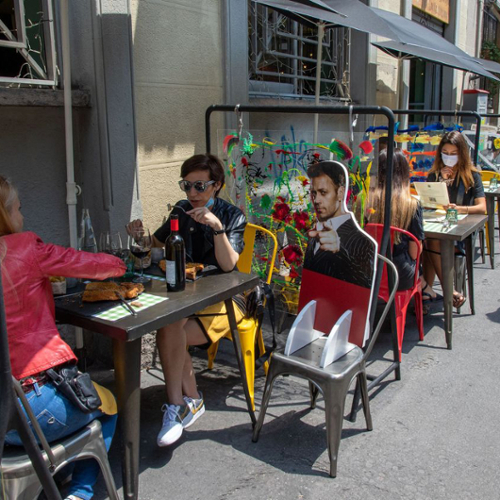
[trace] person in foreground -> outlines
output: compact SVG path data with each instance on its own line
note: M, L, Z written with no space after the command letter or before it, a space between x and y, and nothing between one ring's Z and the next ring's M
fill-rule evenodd
M445 182L447 185L450 203L445 209L452 208L456 209L459 214L486 214L486 203L484 191L480 174L474 166L471 161L467 144L461 133L457 131L453 131L444 135L438 147L434 164L427 178L428 182ZM440 255L440 241L427 238L424 251L424 277L427 283L433 284L436 274L442 283L442 277ZM466 299L462 294L454 290L453 295L453 306L457 308L461 307ZM461 247L456 247L459 252Z
M61 367L77 363L77 359L70 347L62 340L56 327L54 313L54 301L49 276L59 276L102 279L124 275L126 268L119 258L103 254L93 254L44 243L34 232L23 232L23 218L17 191L9 181L0 175L0 256L7 328L12 374L21 384L32 409L49 442L63 438L77 431L98 417L102 424L102 431L107 450L111 446L116 424L116 411L104 407L91 413L85 413L61 394L46 374L46 370L53 369L57 372ZM99 467L95 459L75 462L68 499L90 500L93 496L93 488L99 473ZM7 433L5 440L8 445L23 445L16 431L12 430ZM101 388L98 392L107 398L114 406L114 401L108 392ZM107 415L103 411L114 413Z
M391 210L391 226L406 230L418 239L421 244L418 245L406 235L395 232L392 259L398 271L399 279L398 290L407 290L412 288L416 272L421 272L416 267L416 259L422 251L422 243L425 238L423 226L423 217L421 205L410 193L410 169L407 159L400 149L395 149L393 159ZM386 178L387 170L387 152L385 149L379 156L378 185L371 194L367 216L370 223L384 223ZM422 293L424 298L424 302L442 299L422 277L421 279Z
M180 174L182 179L179 183L181 190L186 193L187 199L179 201L175 206L172 213L179 216L179 232L184 239L186 250L186 261L216 266L220 271L227 272L234 270L244 246L243 235L246 224L246 218L240 209L219 198L218 195L224 185L224 166L220 159L210 154L199 154L188 159L182 164ZM205 411L203 395L198 391L190 354L186 347L193 346L208 347L229 332L229 324L226 315L186 318L159 329L157 333L157 345L165 379L167 403L161 408L164 413L162 426L157 438L157 444L161 447L173 444L180 438L184 429L192 425ZM163 246L170 233L170 219L155 232L153 241L156 246ZM222 302L198 312L202 314L221 314L225 312L225 306ZM143 225L139 219L130 223L127 228L130 234ZM239 323L244 316L239 307L235 307L236 319Z

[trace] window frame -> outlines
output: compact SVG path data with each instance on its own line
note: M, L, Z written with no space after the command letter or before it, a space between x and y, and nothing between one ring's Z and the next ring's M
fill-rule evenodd
M44 52L46 60L46 69L42 68L36 60L29 53L28 41L26 29L24 2L30 0L13 0L14 4L14 11L17 34L14 34L0 19L0 28L8 40L0 39L0 46L17 50L38 78L10 77L0 75L0 84L12 84L20 86L27 85L49 86L56 87L58 83L56 44L54 24L54 9L52 4L52 0L41 0L41 4L43 11L43 16Z

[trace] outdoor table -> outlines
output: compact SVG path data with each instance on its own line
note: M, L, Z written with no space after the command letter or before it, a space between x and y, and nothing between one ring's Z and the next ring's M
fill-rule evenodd
M136 317L129 315L122 319L111 321L93 317L97 303L82 303L79 294L70 295L56 299L56 318L59 322L78 326L111 337L113 341L113 351L117 398L123 445L122 462L124 497L130 499L138 499L139 444L140 430L140 393L141 341L142 336L193 314L209 306L225 300L238 365L249 412L253 425L256 421L246 383L245 365L242 358L241 347L233 306L232 297L237 294L253 288L260 282L257 276L236 271L204 277L188 284L183 292L167 292L165 282L153 279L145 285L145 292L169 299L139 312Z
M448 349L452 349L452 325L454 278L455 242L461 241L465 241L467 261L467 270L469 282L469 301L471 310L471 314L475 314L474 305L473 282L473 260L472 235L473 233L483 227L487 219L487 215L468 215L457 223L448 228L444 229L442 223L436 222L424 222L424 232L426 238L431 238L440 240L441 244L441 261L443 282L442 283L444 302L445 335Z
M490 255L490 264L492 269L494 269L494 230L495 208L495 199L500 212L500 187L495 189L491 190L485 182L485 188L484 190L486 198L486 203L488 219L487 221L489 241ZM500 226L499 228L499 234L500 232Z

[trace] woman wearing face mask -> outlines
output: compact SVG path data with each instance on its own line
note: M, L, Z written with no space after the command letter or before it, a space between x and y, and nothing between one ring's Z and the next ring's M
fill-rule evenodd
M187 159L181 167L179 186L186 195L186 199L177 202L171 213L179 216L179 231L185 242L187 262L195 262L215 266L224 272L233 271L244 246L243 237L247 219L240 209L217 196L223 187L225 178L224 165L220 159L210 154L200 154ZM222 302L199 312L200 316L193 318L186 318L158 330L157 335L157 344L165 380L166 404L161 408L164 413L162 425L156 443L161 447L171 445L181 437L183 430L193 424L205 411L203 396L198 391L190 354L185 346L195 346L208 347L229 332L229 324L226 315L216 315L225 313L224 303ZM154 233L154 242L156 246L163 246L170 233L170 219ZM127 231L131 234L143 224L139 219L127 225ZM235 306L236 321L241 321L244 313Z
M453 131L444 135L438 147L434 164L427 178L428 182L443 182L447 184L450 203L446 208L455 208L459 214L484 214L486 210L486 202L481 177L471 161L467 144L461 133L457 131ZM440 241L427 238L424 256L424 276L427 282L433 284L436 273L440 280L442 280L440 255ZM463 305L466 299L462 294L454 291L453 305L457 308Z

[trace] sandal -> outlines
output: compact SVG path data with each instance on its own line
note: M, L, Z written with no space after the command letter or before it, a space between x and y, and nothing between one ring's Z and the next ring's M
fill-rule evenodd
M457 309L461 308L466 301L467 300L465 296L457 292L455 292L453 296L453 307L455 307Z
M439 294L435 293L437 294L434 296L427 292L424 291L429 288L431 287L428 283L422 290L422 298L423 302L438 302L443 301L443 296Z

